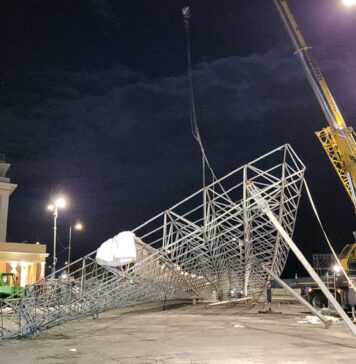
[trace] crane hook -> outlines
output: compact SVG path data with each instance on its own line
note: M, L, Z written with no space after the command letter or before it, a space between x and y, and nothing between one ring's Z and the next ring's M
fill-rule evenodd
M182 9L182 13L184 18L184 22L187 27L189 25L189 21L191 17L191 11L189 6L187 6Z

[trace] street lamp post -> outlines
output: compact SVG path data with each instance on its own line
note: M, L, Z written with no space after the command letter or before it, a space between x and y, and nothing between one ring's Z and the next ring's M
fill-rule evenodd
M53 227L53 255L52 270L53 278L55 277L56 265L57 261L56 252L57 230L57 226L58 208L64 208L66 203L64 199L62 198L58 198L52 204L48 205L48 209L53 212L53 220L54 218Z
M339 274L341 270L340 266L337 264L336 263L333 267L333 275L334 291L334 296L336 300L337 297L336 282L336 278Z
M71 252L71 248L72 232L72 224L70 224L69 231L68 248L68 256L67 260L68 270L68 274L70 270L69 264L70 266Z
M74 229L79 231L83 229L83 225L79 222L78 222L72 227L72 224L70 224L69 231L68 248L68 257L67 261L68 269L68 273L70 273L70 267L71 257L71 253L72 235L72 228L74 228Z
M53 247L54 251L53 252L53 257L52 270L53 276L56 269L57 258L56 255L56 248L57 226L58 208L56 205L53 211L53 217L54 221L53 228Z

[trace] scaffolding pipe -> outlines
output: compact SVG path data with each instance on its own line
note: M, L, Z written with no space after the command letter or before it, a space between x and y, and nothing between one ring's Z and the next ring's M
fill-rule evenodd
M332 305L348 327L354 336L356 336L356 327L343 309L325 285L321 279L306 259L302 253L281 225L271 210L267 202L261 195L261 191L254 185L250 182L247 187L252 196L256 202L259 209L264 213L265 213L271 222L284 239L285 241L312 278L317 284L325 296Z
M287 284L277 275L274 273L264 265L262 265L262 267L274 280L288 292L297 300L309 310L323 322L326 328L330 327L330 326L332 322L325 317L308 302L300 295L298 294Z

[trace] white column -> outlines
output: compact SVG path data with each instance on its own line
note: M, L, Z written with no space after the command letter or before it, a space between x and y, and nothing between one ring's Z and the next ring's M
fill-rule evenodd
M41 267L40 274L38 279L40 280L44 278L45 270L45 262L42 262L40 263Z
M20 263L21 269L20 282L20 286L23 287L25 287L27 283L27 264L29 263L22 262Z
M16 189L17 185L10 183L10 178L6 177L6 173L10 166L10 164L4 162L0 162L0 242L6 242L7 223L8 217L8 213L9 197L14 190Z

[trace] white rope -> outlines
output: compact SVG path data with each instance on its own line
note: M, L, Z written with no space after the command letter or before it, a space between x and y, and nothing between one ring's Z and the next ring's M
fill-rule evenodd
M320 218L318 213L314 202L312 197L307 183L304 177L303 179L304 185L311 205L318 222L325 238L332 253L335 259L346 279L347 279L349 288L352 287L356 294L356 289L352 281L349 277L341 264L339 259L327 235Z

